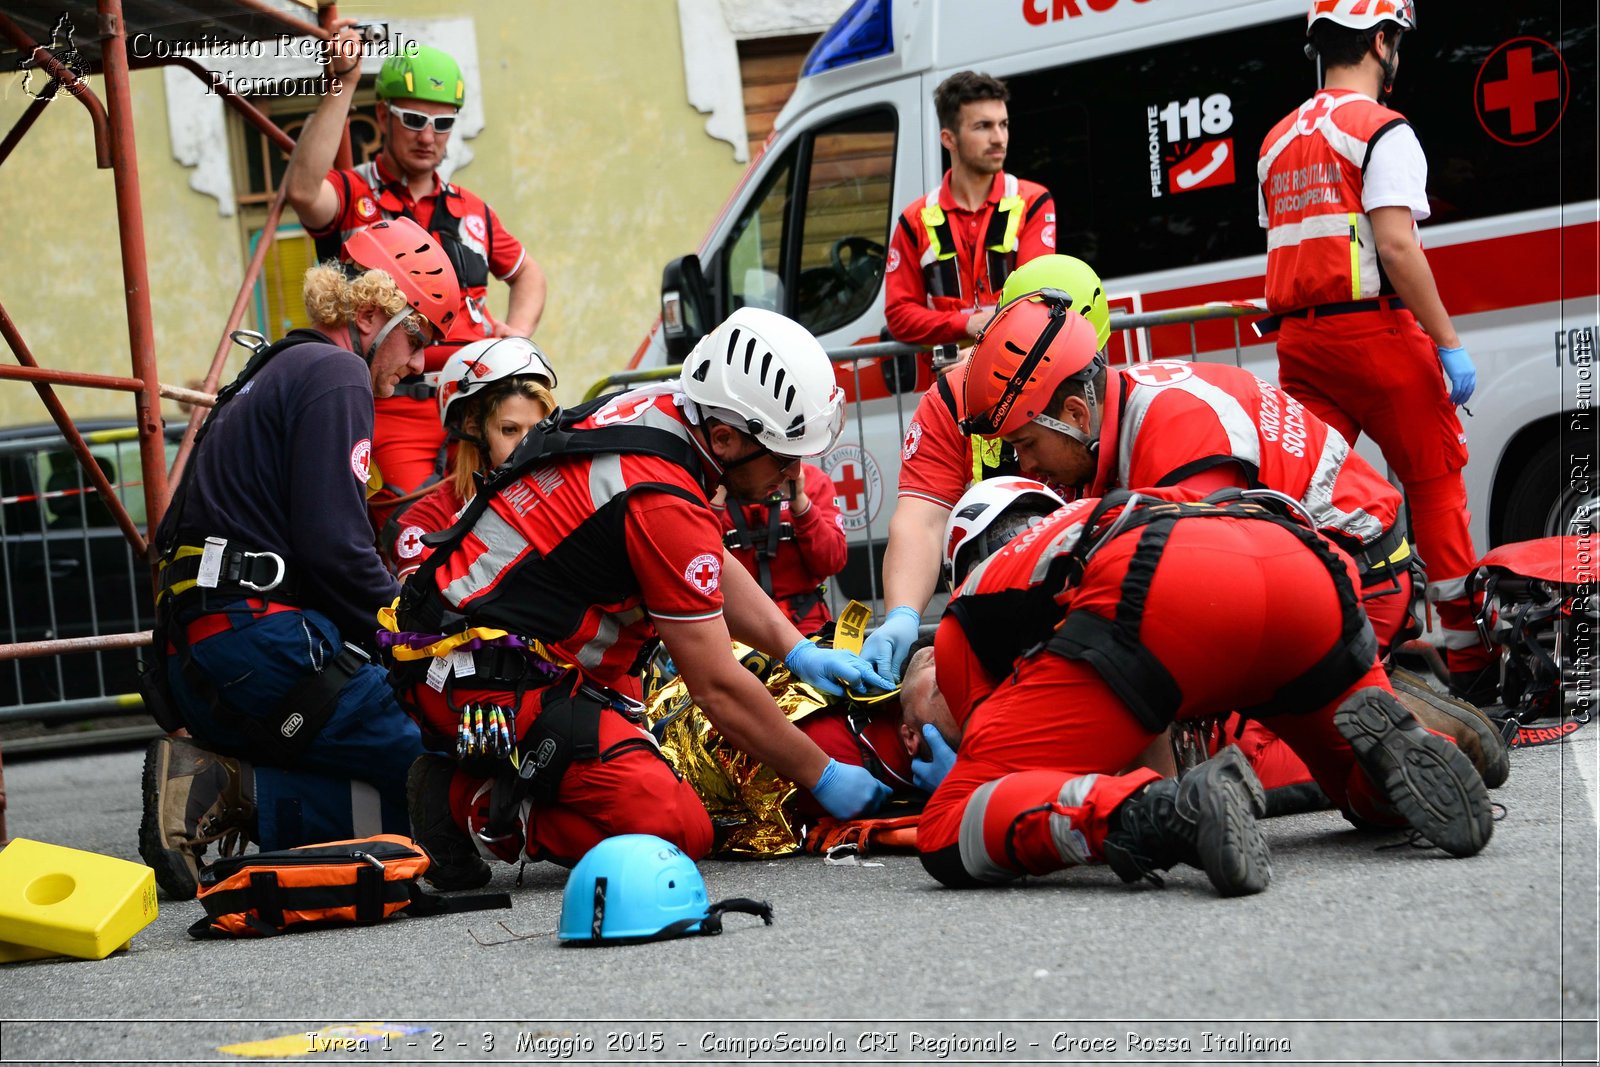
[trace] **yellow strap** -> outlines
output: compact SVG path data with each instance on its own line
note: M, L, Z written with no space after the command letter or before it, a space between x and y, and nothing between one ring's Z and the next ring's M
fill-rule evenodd
M1351 273L1351 300L1359 300L1361 295L1358 214L1353 212L1348 214Z
M390 652L396 661L413 661L447 656L456 649L474 640L492 641L509 635L508 631L489 627L474 627L460 633L443 637L426 646L420 647L397 645L391 647ZM569 668L573 666L555 655L541 642L526 638L528 651L537 657L562 668ZM387 632L398 633L397 599L389 606L379 609L377 617L380 624Z
M1402 538L1396 549L1388 556L1386 560L1370 564L1368 569L1374 571L1387 568L1388 566L1401 564L1411 556L1412 551L1406 538Z
M159 604L165 595L179 595L193 588L198 584L196 579L190 579L176 583L169 588L164 588L160 580L160 576L169 564L185 558L203 554L203 547L186 545L179 547L170 560L166 559L159 561L158 566L157 594L156 601Z
M365 487L365 497L369 500L384 487L384 482L378 464L375 459L369 462L369 473Z
M1019 194L1002 198L997 206L997 210L1008 214L1007 224L1001 244L989 247L991 251L1006 254L1016 251L1025 202Z
M945 253L941 247L936 228L945 224L945 216L940 206L935 203L923 207L921 211L921 217L928 236L930 250L936 258L941 260L952 258L956 255L954 248Z

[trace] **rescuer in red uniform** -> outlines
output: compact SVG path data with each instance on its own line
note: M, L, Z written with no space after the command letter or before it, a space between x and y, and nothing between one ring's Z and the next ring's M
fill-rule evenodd
M974 885L1104 859L1128 882L1182 861L1203 868L1223 895L1258 892L1271 870L1253 820L1265 811L1261 786L1235 748L1171 781L1146 768L1120 774L1169 723L1243 709L1287 740L1336 804L1364 824L1407 826L1455 856L1477 853L1493 833L1487 791L1469 761L1450 741L1421 727L1390 691L1369 625L1358 607L1349 558L1306 524L1290 498L1228 490L1202 502L1158 500L1121 491L1056 509L1040 484L977 486L957 505L949 541L952 572L961 585L939 626L934 656L938 689L960 731L953 760L918 823L918 847L929 873L949 885ZM902 699L928 701L926 682L912 677ZM936 733L927 739L936 749L952 740Z
M1405 0L1315 0L1308 14L1309 47L1321 60L1325 87L1278 123L1265 138L1257 167L1261 221L1268 238L1266 333L1278 328L1279 379L1284 390L1353 443L1365 431L1378 445L1406 491L1417 549L1428 565L1428 598L1437 605L1453 692L1480 705L1497 700L1497 655L1480 641L1466 585L1475 563L1462 470L1468 460L1465 435L1455 409L1473 395L1476 370L1442 303L1415 225L1430 214L1426 192L1427 160L1405 117L1381 103L1392 92L1402 34L1416 27L1413 5Z

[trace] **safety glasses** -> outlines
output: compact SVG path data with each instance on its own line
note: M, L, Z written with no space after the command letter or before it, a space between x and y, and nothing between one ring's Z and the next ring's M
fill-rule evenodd
M432 343L430 334L420 317L414 314L407 317L403 322L403 328L407 336L412 352L420 351Z
M964 434L988 437L997 435L1001 427L1055 338L1064 326L1067 315L1072 312L1072 297L1057 289L1042 289L1035 296L1049 308L1049 320L1016 370L1009 379L996 402L985 412L970 415L961 420L960 427Z
M420 132L431 126L438 134L447 134L451 132L458 118L455 113L445 114L432 114L421 111L403 108L390 103L388 107L389 112L398 118L405 129L415 132Z

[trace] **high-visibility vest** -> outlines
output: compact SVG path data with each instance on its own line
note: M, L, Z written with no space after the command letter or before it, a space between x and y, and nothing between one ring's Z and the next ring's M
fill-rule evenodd
M1370 298L1393 293L1379 260L1371 223L1362 205L1364 171L1378 138L1406 121L1402 115L1353 90L1323 90L1277 124L1265 139L1257 169L1268 220L1267 305L1273 313Z
M923 249L920 260L926 292L931 301L940 298L954 298L963 306L976 306L983 293L964 293L952 230L940 203L941 187L936 186L926 194L920 216L924 231ZM1009 173L1003 175L1003 194L990 216L984 240L986 278L975 282L980 287L986 282L989 293L998 293L1015 266L1019 235L1026 212L1026 201L1017 178Z

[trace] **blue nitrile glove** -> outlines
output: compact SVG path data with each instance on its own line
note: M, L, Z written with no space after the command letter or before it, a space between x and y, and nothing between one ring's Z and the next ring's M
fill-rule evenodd
M1476 375L1475 367L1466 348L1462 346L1453 348L1439 347L1438 352L1439 358L1451 383L1449 398L1452 405L1463 405L1470 399L1475 389Z
M784 657L784 662L791 672L802 681L826 693L836 696L845 695L840 683L857 693L865 693L870 687L886 691L896 688L893 684L880 677L862 657L842 649L826 649L804 638Z
M912 760L912 774L914 785L931 795L949 772L956 758L956 751L949 747L936 727L930 723L925 723L920 729L931 753L931 759L925 761L919 757Z
M862 655L879 675L898 683L912 644L917 640L921 619L920 612L903 605L892 610L881 625L865 638Z
M842 820L868 816L878 810L891 796L892 789L872 776L864 767L841 763L831 758L818 782L810 789L812 794L831 816Z

